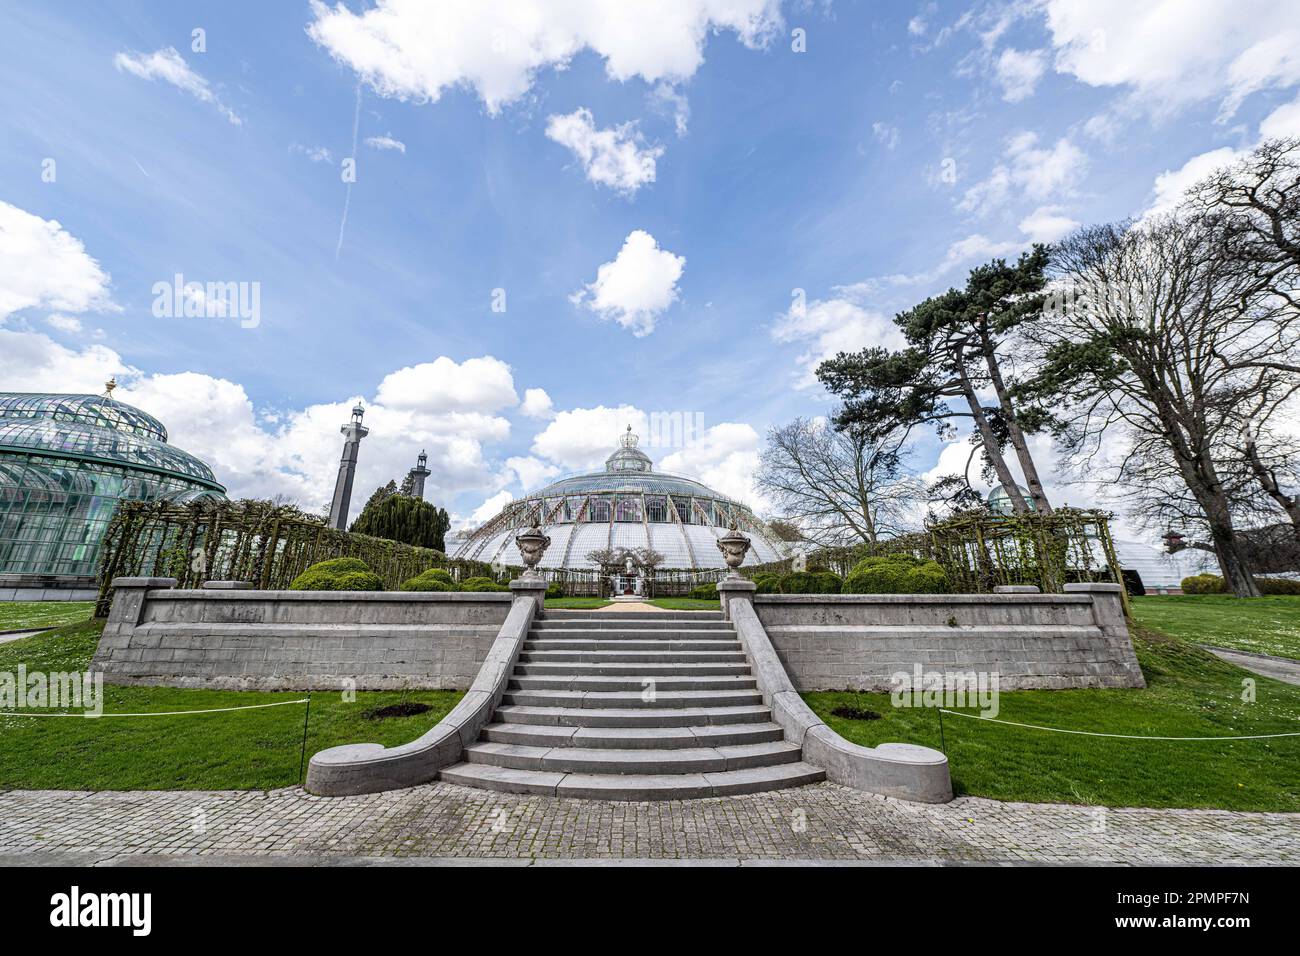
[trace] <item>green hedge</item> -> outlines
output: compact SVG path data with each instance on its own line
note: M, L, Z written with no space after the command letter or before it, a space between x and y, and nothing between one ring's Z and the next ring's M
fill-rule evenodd
M1184 594L1194 595L1201 594L1221 594L1229 593L1221 576L1206 573L1187 577L1182 580L1181 587ZM1274 578L1258 576L1254 580L1263 596L1291 596L1300 595L1300 581L1284 578Z
M952 589L951 580L942 566L933 561L924 561L908 555L891 555L865 558L857 564L846 578L842 589L843 593L892 594L950 593Z
M384 591L383 580L363 562L355 558L337 558L320 562L311 566L290 583L289 590L344 591Z
M773 573L765 573L754 576L753 580L757 587L756 593L761 594L776 593L780 593L780 576Z
M779 580L779 589L782 594L839 594L842 588L842 580L831 571L801 571L784 575Z
M708 583L695 586L690 590L688 595L690 598L702 600L719 600L716 584L712 583Z

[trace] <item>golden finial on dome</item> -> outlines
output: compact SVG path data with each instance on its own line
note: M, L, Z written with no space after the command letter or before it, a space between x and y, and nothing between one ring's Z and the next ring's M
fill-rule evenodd
M111 398L112 391L118 386L113 375L105 384L105 397Z

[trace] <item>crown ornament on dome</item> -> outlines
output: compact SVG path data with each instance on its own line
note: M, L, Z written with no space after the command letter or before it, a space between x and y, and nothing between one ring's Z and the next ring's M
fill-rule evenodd
M620 440L622 447L627 448L636 448L639 442L639 436L632 432L632 426L628 423L625 433Z

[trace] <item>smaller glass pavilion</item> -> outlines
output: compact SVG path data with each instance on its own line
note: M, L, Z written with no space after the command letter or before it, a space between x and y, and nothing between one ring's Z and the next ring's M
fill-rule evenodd
M0 392L0 574L8 582L57 578L91 579L96 573L100 542L119 501L165 499L182 503L203 499L224 500L225 488L216 481L210 468L197 458L169 444L166 428L154 416L111 398L112 382L105 395Z

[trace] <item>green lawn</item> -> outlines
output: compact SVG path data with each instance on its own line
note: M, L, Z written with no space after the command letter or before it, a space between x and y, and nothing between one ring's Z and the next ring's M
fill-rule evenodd
M23 602L0 602L0 632L24 630L58 626L87 620L91 616L94 606L94 602Z
M298 783L305 706L295 705L240 712L153 718L72 718L0 716L0 789L269 789ZM462 696L458 691L415 691L404 695L399 692L358 692L354 703L345 703L338 692L312 694L306 753L343 743L372 742L394 745L413 740L444 716ZM13 672L21 661L30 672L84 671L92 655L103 622L87 622L0 646L0 671ZM269 693L105 686L104 712L149 712L224 707L305 698L305 693ZM361 716L365 710L404 699L431 704L431 710L421 715L372 721Z
M1149 741L1056 734L949 716L944 718L944 740L957 792L1006 800L1067 802L1113 806L1206 807L1300 812L1300 738L1244 741ZM177 717L100 719L0 716L0 789L263 789L297 784L305 710L297 705L241 712ZM1149 736L1229 736L1300 731L1300 688L1256 677L1256 702L1242 702L1242 680L1253 676L1177 638L1139 626L1134 642L1149 684L1147 690L1021 691L1001 694L999 718L1066 729ZM352 704L336 693L313 693L306 754L341 743L371 741L393 745L413 740L445 714L461 696L456 692L360 693ZM864 745L900 740L940 747L937 712L893 708L887 695L832 692L805 695L811 705L835 730ZM74 671L87 667L101 624L87 622L0 646L0 671ZM297 699L307 695L106 686L106 713L197 709ZM404 699L431 704L433 709L419 716L372 721L361 716L365 710ZM841 702L876 710L883 719L861 723L829 715Z
M681 597L652 598L647 603L659 608L670 610L719 610L720 606L718 600L703 600ZM545 608L564 609L593 609L607 606L613 602L607 599L592 597L563 597L559 598L546 598Z
M666 597L664 598L654 598L647 602L656 607L669 610L705 610L720 611L720 603L717 599L704 600L685 597Z
M1133 613L1139 622L1188 641L1300 660L1300 596L1276 596L1245 600L1225 595L1185 595L1181 596L1152 596L1132 599Z
M593 597L547 597L545 601L545 608L568 609L593 609L602 607L611 603L608 599Z
M1130 740L1059 734L944 716L944 739L956 792L1004 800L1073 803L1112 806L1195 807L1266 811L1300 812L1300 737L1216 742ZM1147 736L1232 736L1300 731L1300 688L1250 674L1182 641L1139 626L1133 640L1149 686L1146 690L1023 691L1001 693L999 719L1074 730ZM810 705L835 731L867 747L890 740L941 747L938 714L932 709L894 709L888 695L832 692L805 694ZM844 703L875 710L883 719L867 721L831 717L830 710ZM1242 702L1243 678L1256 679L1256 702Z

